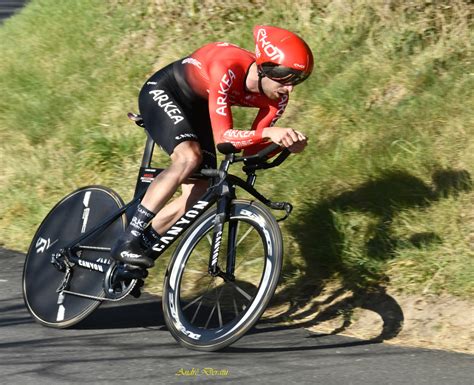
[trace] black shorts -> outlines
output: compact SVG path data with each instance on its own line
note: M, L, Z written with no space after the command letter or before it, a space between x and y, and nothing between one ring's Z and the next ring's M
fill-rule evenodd
M184 67L180 60L160 70L150 77L141 89L139 96L139 109L146 129L155 142L163 148L170 156L173 152L175 147L183 141L195 141L200 144L203 157L203 161L200 168L217 168L216 155L208 106L208 101L195 94L184 79Z

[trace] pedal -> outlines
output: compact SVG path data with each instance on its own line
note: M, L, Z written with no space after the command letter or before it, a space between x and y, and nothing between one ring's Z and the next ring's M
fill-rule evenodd
M131 290L130 295L131 295L135 298L139 298L141 296L141 292L140 287L137 286L137 285Z
M129 293L135 298L139 298L141 295L141 289L144 285L144 281L141 279L137 279L136 283L131 292Z
M147 277L148 275L148 271L139 267L134 266L130 265L123 265L123 269L118 270L117 272L117 276L118 278L123 280L132 279L142 279Z

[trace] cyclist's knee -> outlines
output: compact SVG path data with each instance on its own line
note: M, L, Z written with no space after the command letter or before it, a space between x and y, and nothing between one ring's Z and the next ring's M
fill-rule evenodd
M190 174L198 168L202 162L202 152L199 143L195 142L183 142L176 147L171 155L172 164L176 167L179 167L186 176Z

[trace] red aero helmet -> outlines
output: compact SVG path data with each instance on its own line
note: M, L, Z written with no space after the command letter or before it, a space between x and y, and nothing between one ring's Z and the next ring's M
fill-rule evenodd
M302 39L295 34L287 30L281 28L270 26L256 26L253 31L256 48L256 62L259 72L264 76L268 77L285 85L295 85L301 83L311 74L313 67L313 56L310 48Z

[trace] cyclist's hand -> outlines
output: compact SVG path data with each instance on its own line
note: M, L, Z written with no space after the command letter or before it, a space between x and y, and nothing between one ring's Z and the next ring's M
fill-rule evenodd
M288 148L290 152L297 153L303 151L307 144L307 139L305 135L298 131L291 128L271 127L266 127L263 131L263 137L269 139L273 142L283 147Z
M303 151L307 145L307 139L304 140L300 141L299 141L288 147L288 150L292 153L299 153Z

